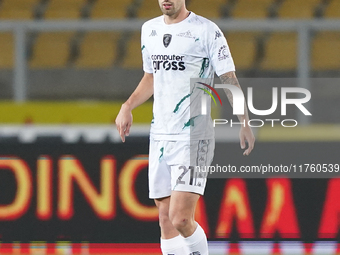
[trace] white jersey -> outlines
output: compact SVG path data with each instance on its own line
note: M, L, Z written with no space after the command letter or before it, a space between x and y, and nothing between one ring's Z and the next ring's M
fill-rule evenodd
M214 72L219 75L235 70L234 62L231 56L227 42L223 34L216 24L207 19L192 13L184 20L178 23L168 25L164 21L164 15L148 21L142 26L142 44L143 66L144 71L148 73L153 73L154 81L154 91L153 120L151 126L151 136L155 139L163 140L214 139L214 132L212 122L210 115L210 100L208 100L207 108L208 110L206 115L202 115L201 106L202 96L205 92L201 89L208 89L204 86L197 83L193 86L189 86L192 78L209 78L211 86L214 78Z

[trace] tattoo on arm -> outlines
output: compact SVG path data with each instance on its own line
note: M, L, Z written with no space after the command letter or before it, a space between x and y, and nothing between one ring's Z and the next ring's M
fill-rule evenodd
M234 72L229 72L220 76L220 79L223 84L227 84L234 85L238 87L240 87L238 81ZM230 101L231 106L233 106L233 96L229 89L224 89L225 92L227 96L229 103Z
M241 87L236 76L235 72L229 72L224 74L223 74L220 76L219 77L222 83L224 84L228 84L233 85L240 88L241 90ZM233 96L230 90L228 89L224 89L225 92L227 96L229 102L232 107L233 107ZM243 115L239 115L238 117L240 121L244 119L245 118L246 120L249 119L248 114L246 103L245 104L245 114Z

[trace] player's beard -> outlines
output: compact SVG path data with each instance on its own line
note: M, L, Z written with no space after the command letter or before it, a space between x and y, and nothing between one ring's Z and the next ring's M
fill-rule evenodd
M176 6L175 3L167 1L163 1L160 3L160 7L163 14L171 17L174 16L180 12L180 7ZM169 9L166 9L164 6L164 4L168 4L166 3L171 4L171 5Z

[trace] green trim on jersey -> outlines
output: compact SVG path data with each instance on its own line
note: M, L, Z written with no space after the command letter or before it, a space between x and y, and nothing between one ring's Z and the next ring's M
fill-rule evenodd
M202 78L204 78L203 75L207 67L208 69L210 62L208 58L203 58L201 69L199 73L199 77Z
M177 105L176 106L173 112L175 113L179 110L180 106L187 98L191 96L191 94L189 94L187 95L181 99Z
M189 121L185 123L183 128L181 129L183 130L188 127L193 126L194 126L194 119L198 116L196 116L191 118L188 120Z
M163 146L160 150L161 154L159 158L159 162L163 156L164 152L164 148Z

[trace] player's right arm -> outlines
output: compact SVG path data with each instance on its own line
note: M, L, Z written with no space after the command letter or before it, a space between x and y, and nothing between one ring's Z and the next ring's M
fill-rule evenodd
M133 119L132 114L132 110L146 101L153 95L153 74L145 72L143 77L135 90L126 102L122 104L121 108L117 116L115 121L117 129L123 142L125 142L125 136L128 136L129 134Z

